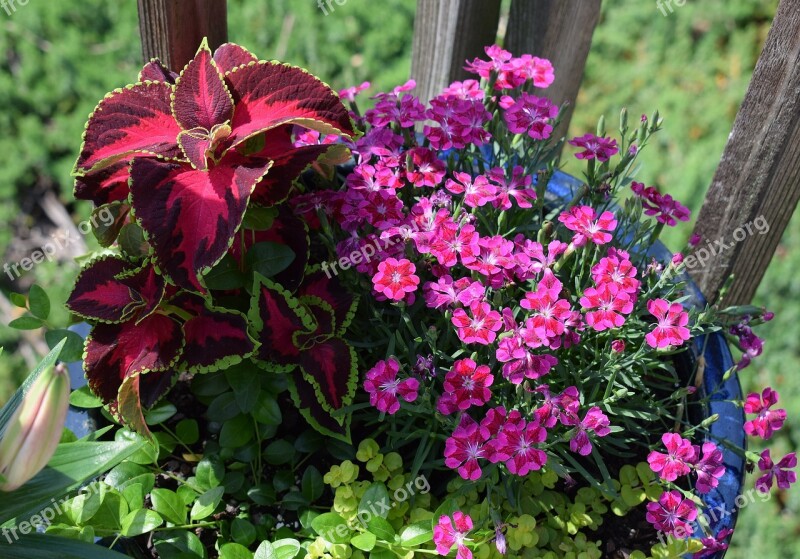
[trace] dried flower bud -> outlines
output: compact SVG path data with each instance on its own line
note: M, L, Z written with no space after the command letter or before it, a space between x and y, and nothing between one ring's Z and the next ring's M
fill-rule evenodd
M11 418L0 444L0 473L5 479L0 485L1 491L13 491L23 485L45 467L55 452L62 434L69 402L70 385L68 371L64 365L59 364L48 368L40 374Z

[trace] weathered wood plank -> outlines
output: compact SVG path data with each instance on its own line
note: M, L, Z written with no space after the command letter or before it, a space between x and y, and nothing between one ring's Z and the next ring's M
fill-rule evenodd
M719 291L731 274L736 274L724 304L743 304L751 301L800 198L800 3L796 0L781 0L772 26L719 165L698 218L695 230L703 239L697 249L696 254L709 242L719 250L705 266L697 266L689 271L710 300L716 300ZM747 233L747 225L761 216L769 225L769 234L762 234L752 225ZM723 252L718 241L731 246Z
M452 81L465 79L468 75L463 69L466 60L484 55L484 47L495 43L500 10L500 0L418 0L415 20L411 77L419 83L415 93L425 102L436 95Z
M227 0L138 0L140 34L142 41L143 59L147 61L156 57L173 70L178 71L193 57L203 38L207 36L212 50L227 40Z
M601 0L513 0L506 35L505 47L516 56L526 53L551 60L555 69L555 81L547 90L537 92L559 104L567 100L570 105L563 117L562 123L556 131L556 137L566 134L582 79L585 66L591 45L593 32L600 18Z

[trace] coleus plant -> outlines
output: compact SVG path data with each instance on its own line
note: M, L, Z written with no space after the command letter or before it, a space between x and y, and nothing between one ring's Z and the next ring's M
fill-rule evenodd
M116 218L112 226L95 232L107 250L83 267L66 307L94 325L85 346L85 369L90 385L116 418L142 433L148 433L142 410L164 395L180 371L192 374L221 369L248 359L268 370L291 372L291 392L303 414L324 432L348 439L346 420L331 414L352 402L356 380L352 350L342 337L353 311L354 299L339 283L310 268L311 239L307 222L291 210L286 201L303 193L294 180L313 162L335 162L348 153L339 146L311 144L298 139L311 131L348 139L355 134L349 113L333 90L303 69L276 62L261 61L241 46L226 43L212 53L205 40L194 57L178 75L154 59L143 67L137 83L109 93L90 116L75 169L75 197L112 210Z

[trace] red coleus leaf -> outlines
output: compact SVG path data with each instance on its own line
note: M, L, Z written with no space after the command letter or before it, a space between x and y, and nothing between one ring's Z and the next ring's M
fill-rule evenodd
M253 189L272 164L268 161L244 159L235 152L227 156L216 166L206 171L194 169L188 164L150 159L135 159L131 167L131 198L136 218L148 236L148 240L154 248L156 263L177 285L186 289L205 293L205 288L201 285L198 275L214 266L226 253L241 222Z
M220 72L225 74L231 71L235 68L258 60L256 56L251 53L245 48L233 43L225 43L215 50L213 58Z
M183 130L189 130L199 128L209 131L216 125L223 124L230 119L233 113L233 100L228 92L222 75L218 70L205 40L192 61L188 63L181 73L176 83L172 99L172 110L176 120Z
M83 176L77 176L75 180L74 195L76 199L88 200L100 205L115 201L122 201L127 199L129 192L128 184L129 178L129 164L132 156L128 155L104 168Z
M295 179L331 147L330 145L317 145L296 147L290 147L280 151L267 140L267 147L257 154L273 161L275 166L266 177L259 184L252 195L253 202L263 206L272 206L283 202L289 195Z
M318 387L306 379L302 371L298 368L290 375L289 390L295 405L311 426L321 433L351 444L350 427L352 417L349 413L335 416L320 405L317 397Z
M235 146L258 134L285 124L294 123L329 134L341 134L352 136L354 132L349 113L334 91L318 79L299 68L274 62L258 61L235 69L226 75L226 81L233 97L235 106L231 127L230 145Z
M157 58L153 58L143 67L139 74L139 81L158 81L170 84L174 84L178 77L178 74L169 69Z
M299 364L304 376L315 388L318 402L329 411L337 410L352 402L357 386L358 376L356 355L352 347L340 338L333 337L323 342L314 344L300 353Z
M232 310L210 307L202 297L188 293L184 293L172 299L169 303L186 311L192 316L183 325L185 345L181 367L193 373L212 371L238 363L252 354L257 344L249 337L247 318L242 314Z
M171 85L159 82L137 84L113 91L101 101L88 121L81 151L75 167L75 175L82 175L105 168L133 153L165 156L171 158L181 155L175 140L181 130L172 115L170 104Z
M80 272L66 305L70 311L87 319L111 323L143 318L153 312L160 302L164 293L164 280L156 274L149 262L139 268L122 258L110 256L93 261Z
M256 329L258 338L262 345L256 354L257 360L269 369L294 370L290 382L293 397L304 416L318 430L347 440L350 430L343 417L333 416L334 412L352 403L355 394L358 378L356 355L351 346L341 338L334 336L335 318L334 310L327 302L313 295L296 298L269 280L260 276L255 286L250 318Z
M290 293L277 284L259 275L255 285L250 312L250 322L255 329L260 346L256 353L257 359L268 368L286 371L291 370L297 363L301 352L294 342L295 336L300 333L314 331L317 326L310 314L302 305L300 301L292 297Z
M180 324L171 318L159 313L154 313L137 322L129 321L119 324L96 324L86 341L84 368L91 389L107 404L116 400L123 381L132 376L157 371L171 371L180 356L183 346L183 339Z
M328 277L325 273L318 269L306 276L297 292L298 296L302 298L312 296L324 301L332 310L335 320L335 335L342 335L349 325L355 313L357 302L354 298L343 286L337 276Z

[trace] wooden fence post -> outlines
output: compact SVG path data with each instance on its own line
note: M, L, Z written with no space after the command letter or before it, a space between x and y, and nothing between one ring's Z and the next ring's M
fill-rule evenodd
M178 72L195 54L203 38L207 36L212 50L227 40L227 0L138 0L139 23L143 55L145 62L157 56L166 66Z
M751 301L800 198L800 3L796 0L781 0L770 32L735 122L719 166L698 217L695 231L702 239L694 254L713 248L717 251L706 265L688 269L710 302L716 300L720 289L732 273L735 278L724 304L745 304ZM753 222L761 216L769 226L769 234L762 234L764 228Z
M506 35L505 47L517 56L526 53L551 60L555 69L555 82L546 90L537 92L558 104L567 101L571 104L554 134L557 138L566 134L575 104L592 41L592 35L600 17L601 0L513 0Z
M501 0L418 0L415 20L411 77L417 81L418 86L415 92L424 103L438 94L453 81L465 78L469 76L463 69L466 60L485 55L483 48L494 43L496 39Z

